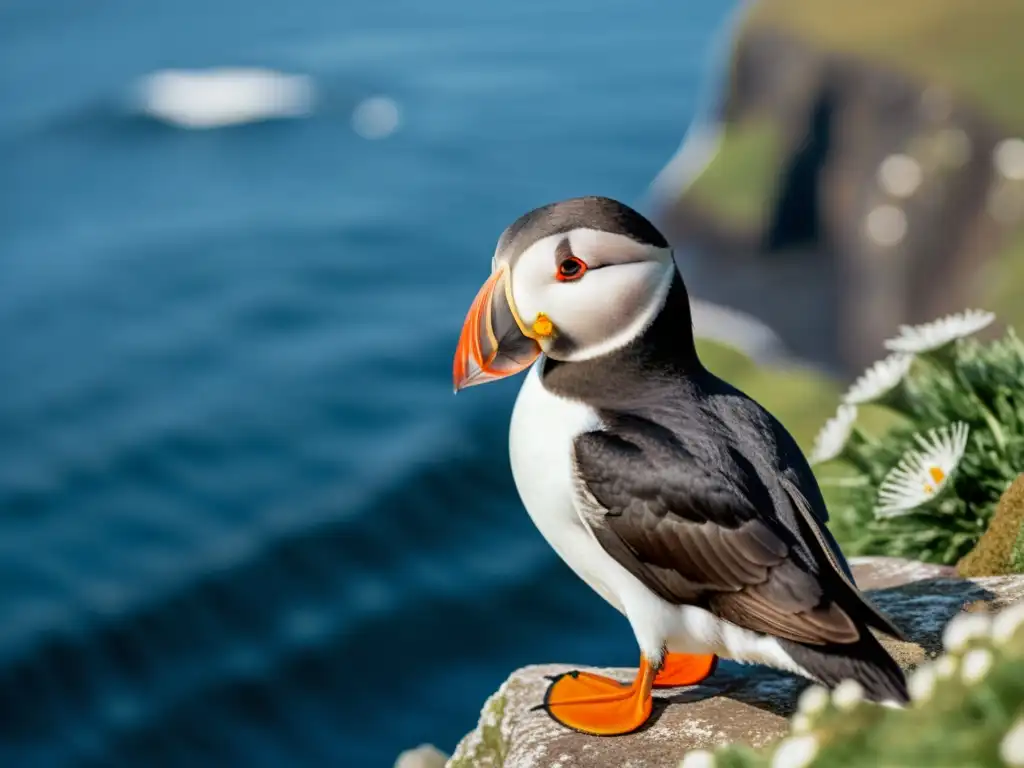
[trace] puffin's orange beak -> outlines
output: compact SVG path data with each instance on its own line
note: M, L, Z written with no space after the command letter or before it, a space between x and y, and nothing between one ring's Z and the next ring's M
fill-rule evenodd
M484 284L474 300L466 317L456 350L453 367L453 381L455 391L509 376L519 372L531 365L541 352L540 344L526 330L517 314L512 299L508 265L502 265Z

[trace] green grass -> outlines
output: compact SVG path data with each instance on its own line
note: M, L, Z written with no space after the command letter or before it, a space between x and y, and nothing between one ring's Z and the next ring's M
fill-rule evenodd
M974 548L988 528L1002 495L1024 466L1024 396L1019 383L1024 380L1024 345L1010 330L1002 338L987 343L970 338L914 361L892 404L904 415L883 433L868 429L857 419L864 438L848 445L840 464L846 464L855 472L842 487L832 486L832 530L848 555L890 555L953 565ZM920 437L934 430L946 430L959 421L969 428L963 452L945 472L951 476L942 493L922 498L907 514L879 515L877 509L880 491L893 468L924 447ZM1009 531L1002 537L1009 542L1016 531Z
M766 120L753 120L725 126L718 151L686 192L687 198L699 208L712 209L715 214L734 226L747 230L761 228L769 211L770 203L775 195L782 163L782 130L776 123Z
M948 87L954 95L974 105L1009 131L1024 130L1024 98L1020 98L1024 77L1024 57L1019 54L1024 25L1024 2L1013 0L869 0L854 3L831 0L760 0L752 9L743 26L742 35L752 30L772 28L794 35L821 50L860 57L881 66L899 71L913 78Z

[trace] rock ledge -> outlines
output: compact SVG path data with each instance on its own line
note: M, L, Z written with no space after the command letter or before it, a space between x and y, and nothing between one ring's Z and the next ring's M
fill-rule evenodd
M787 732L787 719L807 681L763 668L723 662L714 676L702 685L658 692L654 717L649 725L637 733L614 738L593 737L566 730L534 707L541 702L549 681L545 677L579 667L561 664L530 666L516 671L485 703L478 726L462 740L447 764L448 768L583 768L596 765L625 766L632 768L675 768L688 750L739 742L760 747ZM962 610L998 610L1024 597L1024 576L961 579L952 568L892 558L859 558L851 561L857 582L913 641L908 643L884 641L901 665L910 668L935 655L941 647L941 631L951 617ZM627 681L633 677L634 669L596 670Z

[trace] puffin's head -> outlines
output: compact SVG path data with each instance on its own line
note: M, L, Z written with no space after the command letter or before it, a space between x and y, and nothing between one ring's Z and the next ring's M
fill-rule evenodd
M603 197L585 197L554 203L529 212L512 224L500 237L492 262L492 272L471 306L459 340L453 368L455 390L509 376L529 366L542 352L554 360L573 362L601 356L625 345L641 334L659 312L669 290L675 270L671 249L663 236L646 218L622 203Z

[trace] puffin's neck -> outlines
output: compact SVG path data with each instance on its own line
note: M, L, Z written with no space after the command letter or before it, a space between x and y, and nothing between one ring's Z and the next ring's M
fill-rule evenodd
M677 381L705 371L696 351L688 293L680 275L675 271L665 302L653 321L637 338L620 348L601 356L577 362L565 362L546 358L542 364L541 376L544 386L553 393L587 402L599 408L615 408L631 397L641 397L653 387L661 388L667 380Z
M649 365L655 366L661 370L670 370L677 375L686 375L703 369L696 350L693 332L693 321L687 289L676 268L670 288L662 307L650 325L632 342L620 351L632 356L640 357Z

